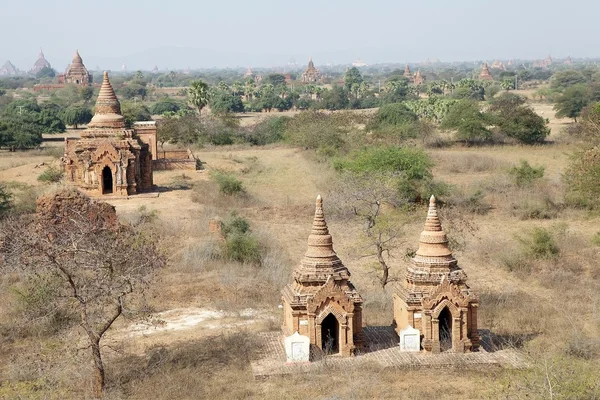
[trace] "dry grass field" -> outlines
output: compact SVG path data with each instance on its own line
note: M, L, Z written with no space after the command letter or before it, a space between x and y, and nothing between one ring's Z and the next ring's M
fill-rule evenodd
M255 332L280 329L280 291L304 253L317 193L324 197L326 215L331 207L327 202L335 172L328 164L318 162L306 151L283 146L206 148L195 152L207 169L200 171L158 171L153 175L161 196L151 198L110 199L122 220L135 221L142 215L152 215L148 229L158 234L170 261L147 297L149 313L142 322L132 314L118 321L105 340L110 399L196 399L200 398L323 399L416 399L579 398L584 395L600 397L600 264L600 246L593 240L600 228L597 215L563 206L563 172L575 145L558 141L544 146L497 146L481 148L451 148L427 150L435 162L434 178L455 186L457 199L477 198L476 204L442 208L444 226L456 244L454 251L472 286L480 295L479 328L489 330L505 344L520 349L533 367L523 371L493 369L476 371L459 367L449 370L401 370L365 368L345 370L325 369L317 374L273 378L255 382L249 364L260 352ZM25 398L41 399L84 398L90 391L88 353L73 349L72 343L84 343L77 328L57 336L47 332L35 332L24 338L1 328L0 339L0 399ZM352 280L365 300L364 323L368 325L390 325L392 318L391 290L381 290L372 258L367 257L360 221L336 218L332 213L327 217L336 250L352 274ZM261 267L214 259L210 250L218 245L208 231L208 221L216 216L225 219L234 210L251 222L251 228L261 240L264 255ZM56 150L0 154L0 179L19 195L50 190L36 180L45 167L34 168L41 163L57 163ZM424 205L408 212L391 264L395 277L407 261L405 254L416 247L426 212ZM526 240L535 228L546 227L554 236L560 251L556 258L527 261ZM530 188L518 188L511 184L508 169L523 160L545 168L544 178ZM243 181L247 194L238 198L223 196L210 178L211 170L229 171ZM20 321L13 295L4 292L0 297L0 319L10 325ZM534 104L538 113L551 114L552 141L568 121L555 120L545 104Z

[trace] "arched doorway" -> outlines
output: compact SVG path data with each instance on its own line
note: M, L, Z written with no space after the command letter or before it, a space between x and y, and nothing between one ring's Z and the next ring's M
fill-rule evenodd
M337 354L339 351L339 324L337 320L333 314L329 314L323 321L321 325L321 330L322 350L327 354Z
M113 193L113 180L112 173L111 169L107 166L105 166L102 171L102 193L105 194L109 194Z
M440 351L446 351L452 349L452 316L447 306L440 312L438 319L439 327L439 331Z

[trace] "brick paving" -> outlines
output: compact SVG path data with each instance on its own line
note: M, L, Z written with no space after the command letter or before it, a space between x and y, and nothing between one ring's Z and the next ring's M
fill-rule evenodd
M264 378L275 375L282 375L318 371L324 368L345 368L361 366L368 363L387 368L444 368L453 367L476 368L486 367L527 368L528 364L519 352L513 349L504 349L492 352L486 350L483 345L478 352L468 353L458 353L446 352L435 354L421 352L417 353L401 352L398 343L398 338L392 327L363 327L365 344L359 353L353 357L345 357L331 356L308 363L298 364L287 364L281 332L264 332L260 334L263 347L263 358L252 363L251 366L255 379ZM317 359L318 355L312 355L311 359Z

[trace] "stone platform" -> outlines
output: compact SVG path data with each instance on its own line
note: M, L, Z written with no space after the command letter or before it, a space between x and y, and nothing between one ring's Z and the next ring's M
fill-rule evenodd
M281 332L264 332L260 334L263 347L263 358L252 363L251 367L255 379L262 379L270 376L317 372L323 369L360 367L369 364L384 368L472 368L479 369L483 367L502 368L528 368L528 364L518 351L514 349L505 349L491 352L481 346L479 351L471 353L458 353L446 352L435 354L421 352L417 353L409 353L400 351L398 337L392 327L363 327L365 344L360 353L353 357L328 356L320 360L302 364L286 364L286 359Z

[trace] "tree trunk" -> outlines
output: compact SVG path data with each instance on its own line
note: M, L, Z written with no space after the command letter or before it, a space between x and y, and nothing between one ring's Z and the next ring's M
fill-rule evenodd
M385 261L383 257L383 248L381 242L377 242L377 257L382 269L382 276L380 280L381 285L383 290L384 289L388 282L389 276L389 267Z
M100 348L99 339L94 339L90 338L92 342L91 347L94 360L95 369L95 373L94 392L96 398L101 398L102 394L105 384L105 373L101 356Z

